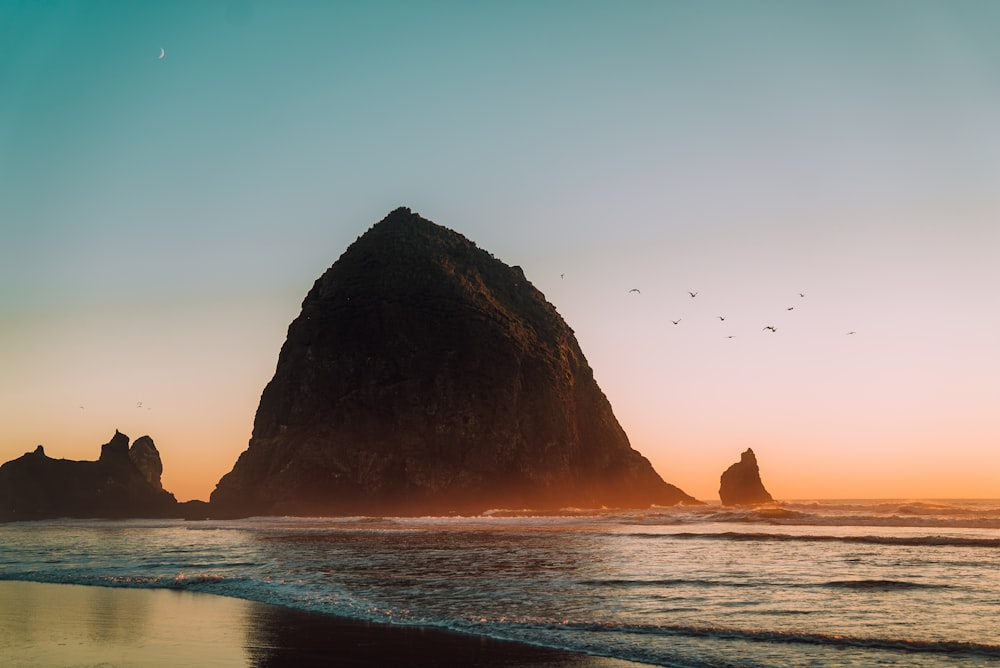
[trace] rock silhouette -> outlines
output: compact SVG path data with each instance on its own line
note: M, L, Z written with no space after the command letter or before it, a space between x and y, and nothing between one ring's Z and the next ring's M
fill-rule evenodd
M103 518L155 517L180 517L182 513L174 496L163 490L160 481L162 464L153 441L147 436L138 439L130 450L128 437L116 431L114 437L102 447L98 461L79 461L49 458L40 444L34 451L0 466L0 521L33 520L64 517Z
M135 440L129 450L129 458L150 485L159 490L163 489L161 479L163 468L159 453L152 439L148 436L144 436Z
M764 487L760 477L758 464L754 452L748 448L741 456L740 461L730 466L721 476L719 493L722 504L727 506L736 505L752 505L772 502L774 500Z
M289 329L272 379L262 393L249 446L211 495L213 512L232 516L254 514L336 515L477 513L493 508L642 507L699 502L663 481L644 457L631 448L570 329L518 267L509 267L459 234L400 207L359 237L313 285Z

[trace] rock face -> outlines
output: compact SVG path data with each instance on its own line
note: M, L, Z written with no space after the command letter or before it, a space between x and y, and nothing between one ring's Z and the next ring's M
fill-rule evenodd
M517 267L509 267L462 236L400 208L363 234L314 284L289 328L273 378L262 393L249 446L211 495L212 508L227 515L268 514L316 515L477 513L491 508L634 507L699 502L661 479L644 457L631 448L569 327Z
M159 454L152 439L148 436L142 436L134 441L128 452L131 461L151 486L158 490L163 490L161 479L163 468Z
M751 505L769 503L774 500L764 487L760 477L758 464L753 450L748 448L741 456L740 461L730 466L721 476L719 493L722 504L727 506L736 505Z
M128 437L117 431L111 441L103 445L98 461L77 461L49 458L41 445L34 451L0 466L0 521L32 520L65 517L90 517L113 518L140 517L178 517L182 514L173 495L163 490L160 484L161 462L153 441L147 436L138 439L130 451Z

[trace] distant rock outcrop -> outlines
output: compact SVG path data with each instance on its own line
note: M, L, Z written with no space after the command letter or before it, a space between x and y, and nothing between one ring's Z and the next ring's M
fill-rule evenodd
M233 515L264 514L316 515L477 513L492 508L639 507L699 502L660 478L648 461L630 446L569 327L518 267L509 267L461 235L400 208L363 234L315 283L290 327L272 379L262 394L249 446L212 494L212 511Z
M163 490L161 479L163 468L159 454L152 439L148 436L142 436L134 441L129 450L129 458L151 486L158 490Z
M103 445L98 461L78 461L50 458L39 445L34 451L0 466L0 521L32 520L65 517L127 518L132 517L180 517L182 512L174 496L163 490L160 481L162 465L153 441L147 436L138 439L130 450L128 437L117 431L111 441Z
M727 506L736 505L751 505L769 503L774 500L764 487L760 477L758 464L754 452L748 448L741 456L740 461L730 466L721 476L719 493L722 504Z

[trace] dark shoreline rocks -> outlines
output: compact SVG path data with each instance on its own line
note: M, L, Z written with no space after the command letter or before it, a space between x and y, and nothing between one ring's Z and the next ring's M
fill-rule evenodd
M154 518L183 517L183 504L178 504L174 496L163 489L160 480L162 464L152 439L147 436L139 438L130 449L128 436L116 431L111 440L102 447L97 461L81 461L49 458L40 444L34 451L0 466L0 521L17 521L62 518Z
M741 456L740 461L732 465L721 475L719 495L723 506L742 505L755 505L773 502L773 498L764 487L760 477L759 468L753 449L748 448Z
M263 392L248 447L211 495L212 512L225 516L268 514L310 515L473 514L495 508L638 507L700 502L662 480L644 456L632 449L571 330L519 268L506 265L464 237L400 207L367 231L317 280L303 302L300 315L291 323L272 379Z

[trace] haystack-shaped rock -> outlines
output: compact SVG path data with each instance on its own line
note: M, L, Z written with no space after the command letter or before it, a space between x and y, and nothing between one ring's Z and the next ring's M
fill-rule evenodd
M262 394L249 446L212 494L212 509L223 514L408 514L480 512L491 508L636 507L697 501L662 480L644 457L631 448L569 327L517 267L509 267L462 236L400 208L362 235L314 285L289 329L274 376Z
M46 519L64 517L130 518L135 517L180 517L182 510L173 495L163 490L160 482L161 462L153 441L147 436L138 439L130 450L128 437L116 431L112 439L101 447L99 459L95 461L80 461L49 458L41 445L33 451L0 466L0 521Z
M764 487L760 477L759 468L754 452L749 447L741 456L740 461L732 465L721 475L719 492L722 505L751 505L769 503L774 500Z

